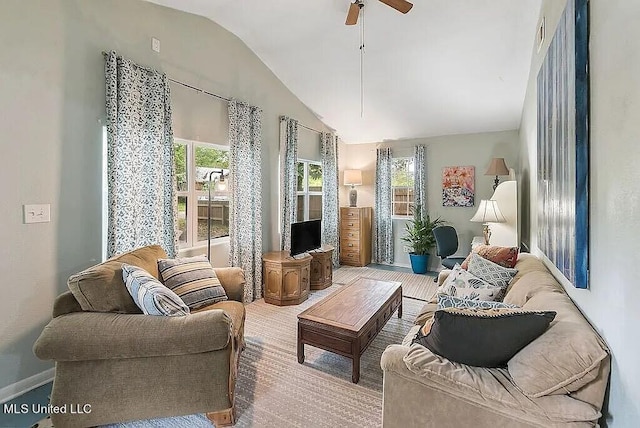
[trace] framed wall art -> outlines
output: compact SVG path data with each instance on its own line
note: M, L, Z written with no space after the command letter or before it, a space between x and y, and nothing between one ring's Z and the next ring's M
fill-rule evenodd
M475 194L475 166L451 166L443 168L442 177L443 206L448 207L473 207Z
M589 77L588 54L588 0L568 0L564 11L537 77L537 117L538 121L537 160L537 190L538 200L537 227L538 247L568 280L577 288L588 288L589 256Z

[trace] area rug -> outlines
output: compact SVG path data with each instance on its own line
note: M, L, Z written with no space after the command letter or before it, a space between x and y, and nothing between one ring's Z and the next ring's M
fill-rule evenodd
M335 284L325 290L313 291L309 299L300 305L284 307L271 305L259 300L246 306L247 316L245 331L246 348L242 355L236 387L237 427L380 427L382 419L382 371L380 365L381 354L389 344L400 343L410 328L423 302L405 298L403 302L403 318L399 319L395 313L362 356L360 382L356 384L351 383L351 360L341 356L309 346L305 346L305 364L298 364L296 353L297 327L297 314L339 289L342 285Z
M426 301L433 297L437 288L434 276L420 275L416 274L385 270L368 267L360 267L342 266L334 271L333 276L333 282L339 284L346 284L359 277L367 277L382 280L402 282L403 296Z

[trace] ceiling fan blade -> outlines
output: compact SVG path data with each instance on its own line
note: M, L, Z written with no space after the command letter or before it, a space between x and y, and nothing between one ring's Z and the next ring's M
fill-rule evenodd
M391 7L404 14L405 14L410 11L413 5L413 4L405 0L378 0L385 4Z
M360 8L357 2L353 3L351 3L348 12L347 17L345 23L345 25L355 25L357 22L359 15Z

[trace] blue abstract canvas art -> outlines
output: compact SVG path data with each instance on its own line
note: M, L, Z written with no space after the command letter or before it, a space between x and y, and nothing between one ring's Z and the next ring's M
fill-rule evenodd
M569 0L556 30L537 78L537 100L538 132L537 148L538 222L538 247L569 281L578 288L588 288L589 256L589 81L588 54L588 0Z

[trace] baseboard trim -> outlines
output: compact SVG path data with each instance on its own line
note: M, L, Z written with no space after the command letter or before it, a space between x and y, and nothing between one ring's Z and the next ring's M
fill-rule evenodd
M27 392L52 381L55 374L55 368L49 369L0 389L0 404L7 402Z

